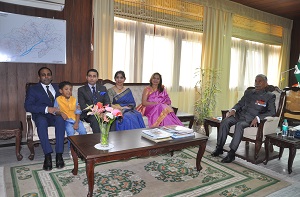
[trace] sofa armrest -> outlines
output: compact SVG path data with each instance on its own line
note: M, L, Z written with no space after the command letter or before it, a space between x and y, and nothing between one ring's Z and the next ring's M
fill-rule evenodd
M26 117L27 127L27 131L26 135L27 141L33 141L33 127L32 120L33 122L32 118L32 114L30 112L26 112Z
M278 125L280 118L278 117L266 117L265 119L261 120L260 124L259 124L257 132L256 139L257 140L262 141L260 142L264 141L265 137L265 135L272 134L270 133L275 133L278 126Z
M278 127L279 122L280 118L278 117L267 117L263 120L266 120L263 127L263 137L268 134L275 133L276 133L276 130Z

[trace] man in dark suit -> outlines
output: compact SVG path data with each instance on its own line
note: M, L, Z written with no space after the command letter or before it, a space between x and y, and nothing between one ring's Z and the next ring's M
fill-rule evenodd
M273 116L276 112L275 102L276 96L272 93L265 90L268 84L267 81L267 76L260 74L255 77L255 89L246 90L243 96L239 102L230 110L225 119L221 122L217 139L217 146L215 150L211 155L215 157L223 153L223 147L225 143L231 126L235 125L235 129L233 138L230 144L230 150L225 158L220 161L224 163L228 163L232 162L235 158L235 153L242 139L245 127L257 127L261 120L268 116Z
M96 103L100 102L104 105L110 104L110 100L107 91L106 87L97 83L98 79L98 71L95 69L91 69L87 71L87 75L86 77L88 84L78 89L78 101L81 108L82 109L86 108L86 107ZM93 131L93 133L100 133L100 130L99 125L95 117L96 116L90 115L88 117L87 112L89 111L82 111L81 117L80 118L85 120L86 122L90 123L90 125Z
M52 80L52 71L46 67L41 67L38 72L39 83L31 87L27 90L24 107L25 107L25 110L32 113L32 117L37 127L37 131L45 157L43 169L47 171L52 170L52 160L51 153L53 152L48 136L48 126L55 126L56 146L55 145L56 155L56 168L64 168L65 164L62 156L64 149L65 122L61 116L56 116L55 113L60 110L54 107L54 101L56 97L60 95L58 86L54 84L51 84Z

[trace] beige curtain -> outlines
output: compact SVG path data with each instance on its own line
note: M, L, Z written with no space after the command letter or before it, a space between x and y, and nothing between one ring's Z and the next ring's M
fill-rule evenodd
M291 35L293 23L292 22L288 24L287 25L283 30L282 43L282 44L279 63L278 69L281 70L281 71L282 74L279 74L278 79L280 80L279 87L282 88L286 87L288 86L289 76L289 72L288 72L282 73L282 72L286 71L289 67L290 53ZM281 79L285 78L285 80L283 80Z
M191 27L197 26L197 31L201 31L203 22L203 42L201 66L203 68L220 68L222 73L219 79L221 92L217 97L217 105L214 115L220 115L220 109L232 107L228 103L229 93L230 51L231 44L230 40L232 35L238 35L243 39L257 38L257 35L262 35L263 40L271 44L278 43L283 47L280 56L279 68L283 71L287 69L289 64L289 58L290 38L292 27L292 21L288 19L282 18L229 1L225 0L198 0L178 1L174 2L161 0L148 0L144 1L136 0L115 0L116 5L115 8L116 15L127 18L134 18L138 21L143 21L144 12L148 13L153 23L163 22L164 25L165 16L172 16L171 18L182 19L183 23L176 23L176 27L186 29L186 24L193 24ZM114 0L94 0L94 30L94 67L98 69L100 73L100 78L109 78L113 75L112 70L113 32ZM174 8L179 8L185 10L184 14L173 13ZM140 81L142 70L139 70L137 76ZM171 96L176 95L176 90L174 93L170 90ZM174 99L175 102L180 103L182 101ZM155 7L163 7L162 11ZM196 12L192 12L192 8L196 8ZM174 23L173 22L166 24L168 26ZM126 6L120 6L119 4L126 4ZM172 74L178 75L176 71ZM181 6L177 5L179 1ZM203 8L205 13L203 17ZM157 19L158 15L162 17ZM139 63L144 62L141 59ZM188 17L181 17L182 15ZM258 28L252 28L257 26Z
M114 24L114 0L93 0L94 12L94 68L98 70L99 74L99 78L106 79L111 79L112 74L113 56L113 46Z
M213 115L215 116L220 115L220 110L228 107L228 100L223 98L228 98L229 83L230 61L230 44L231 40L232 20L232 14L228 12L213 8L214 7L205 7L204 14L204 27L202 47L202 62L201 67L209 69L210 68L219 68L221 71L219 82L219 86L222 92L218 93L216 99L217 99L215 111Z

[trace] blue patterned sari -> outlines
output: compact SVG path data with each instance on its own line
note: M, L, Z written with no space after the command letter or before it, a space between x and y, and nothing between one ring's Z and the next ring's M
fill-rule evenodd
M145 126L141 113L135 110L134 111L136 104L133 95L130 89L128 87L126 90L121 93L114 96L113 99L112 104L117 104L121 106L122 107L128 106L130 108L128 109L123 109L122 111L123 115L123 119L116 122L116 131L125 130L136 129L141 128L145 128Z

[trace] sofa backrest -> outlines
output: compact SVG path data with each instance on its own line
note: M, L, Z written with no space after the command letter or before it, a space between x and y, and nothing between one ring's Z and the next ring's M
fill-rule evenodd
M124 86L130 88L131 90L137 106L142 103L142 94L145 87L149 85L148 83L124 83ZM79 88L84 85L86 85L86 82L82 82L84 83L72 83L73 85L72 95L77 98L78 98L78 88ZM98 82L99 83L103 85L108 89L114 86L115 84L116 83L108 79L102 80L103 79L99 79ZM27 90L29 86L37 84L35 83L27 83L26 86L26 90Z
M148 83L124 83L124 86L130 88L131 90L137 106L142 103L142 96L144 88L150 84ZM108 89L114 86L115 84L116 83L110 80L106 79L107 80L101 80L101 84L105 86Z

